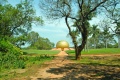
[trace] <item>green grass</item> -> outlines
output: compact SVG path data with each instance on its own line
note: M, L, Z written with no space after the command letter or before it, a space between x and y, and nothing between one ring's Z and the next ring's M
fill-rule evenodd
M106 57L102 56L104 57L95 56L89 57L91 56L85 56L87 57L84 56L80 58L82 59L79 61L77 61L78 63L92 65L99 65L112 66L116 66L120 67L120 63L119 65L120 61L120 60L119 56L104 56Z
M55 50L41 50L29 49L25 49L21 51L25 52L23 53L32 54L41 54L54 55L60 52L61 51Z
M10 80L12 78L17 77L19 77L17 78L31 75L35 75L33 74L36 73L39 68L42 67L47 66L44 63L44 62L49 61L50 61L54 58L53 55L55 55L59 53L61 51L53 50L55 51L49 50L37 50L30 49L26 50L22 50L24 53L24 57L26 66L25 68L26 72L19 74L21 73L13 72L13 68L12 70L8 70L1 72L0 73L0 80ZM104 57L104 56L102 57L82 56L80 61L76 61L77 63L91 65L99 65L97 66L101 65L114 66L119 66L120 68L120 60L119 56L117 57L118 56ZM88 51L82 51L82 54L87 54L85 55L92 54L120 54L120 49L114 48L109 48L107 49L91 49ZM74 54L75 56L75 54L74 50L70 50L66 51L68 54L72 55L72 58L75 58Z
M16 70L12 69L9 69L3 70L3 68L1 72L0 70L0 80L10 80L12 78L16 77L20 77L25 76L34 75L34 73L36 73L39 68L45 66L43 64L45 63L43 62L50 61L55 57L52 55L55 55L61 51L44 50L37 50L29 49L27 50L21 50L25 53L24 54L22 57L23 61L24 59L25 64L25 68L23 68L27 71L25 72L20 74L20 73L15 71L20 70L22 71L24 69L14 69Z
M85 52L83 49L82 54L120 54L120 49L118 48L106 48L108 49L103 48L101 49L90 49L86 51ZM70 50L66 52L69 54L75 54L75 53L74 49L73 51Z
M120 68L120 63L119 65L120 61L120 56L100 56L102 57L96 56L81 56L81 60L75 62L77 62L78 63L90 65L99 65L114 66L119 66ZM120 54L120 49L118 48L106 48L108 49L103 48L101 49L89 49L88 51L84 51L83 49L82 54L83 55L94 55L94 54L96 55L99 54L97 55L102 54L100 55L109 54ZM71 59L74 59L75 58L74 54L75 56L75 51L74 50L72 51L68 50L70 51L66 51L71 57Z

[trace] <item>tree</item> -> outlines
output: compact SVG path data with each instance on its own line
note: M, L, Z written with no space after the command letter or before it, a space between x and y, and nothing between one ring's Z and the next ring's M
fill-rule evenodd
M19 37L11 36L9 39L9 41L14 45L20 48L22 47L20 46L24 46L28 40L26 35L22 34L24 35L17 36Z
M93 13L96 12L97 8L99 7L107 1L109 0L91 0L93 1L89 0L40 0L40 7L43 11L43 13L47 15L50 18L56 19L61 18L65 17L64 18L69 31L69 33L71 37L74 44L75 50L75 52L76 60L80 59L81 53L81 52L85 46L86 42L87 42L88 32L88 25L85 24L88 24L88 21L91 20L92 16ZM76 22L76 27L79 31L82 38L82 42L79 46L76 42L75 37L71 32L72 32L70 24L73 21L73 23ZM69 22L69 20L73 20L72 21ZM79 17L76 16L79 14Z
M112 20L112 24L113 24L117 25L114 27L112 26L110 27L111 29L117 37L118 39L118 48L120 48L120 7L119 9L120 4L120 0L110 0L110 2L104 5L103 6L106 11L105 12L106 16L110 19ZM108 5L109 5L109 6L108 7Z
M42 19L41 18L36 16L30 0L21 0L21 3L17 4L16 6L12 6L12 5L6 2L8 0L0 0L0 69L5 68L24 68L25 66L25 64L21 55L24 53L18 48L19 47L25 43L23 42L26 41L26 36L27 34L31 29L33 23L40 23L40 24L42 23ZM19 46L17 48L15 45Z
M93 25L91 28L91 32L94 45L93 44L94 48L95 49L96 49L98 41L98 37L100 33L100 28L99 30L98 25Z
M35 22L42 24L43 22L43 21L39 16L38 18L35 14L35 12L32 5L31 1L25 0L22 1L22 2L18 4L14 7L10 4L2 5L0 5L0 12L1 10L0 19L0 36L5 37L3 36L7 36L10 37L16 35L14 36L18 35L25 34L29 32L30 29L31 31L32 23L37 23Z
M33 31L31 32L27 35L28 41L28 42L31 46L35 44L35 43L38 39L39 38L39 34L36 32Z
M39 50L46 49L47 50L53 48L54 47L54 43L50 42L51 41L47 38L44 38L40 37L38 33L33 31L29 33L27 37L28 44L31 45L27 48L41 49Z
M107 48L109 41L109 40L114 36L110 34L110 29L109 31L110 23L108 19L101 21L99 26L103 31L101 33L101 35L100 35L103 42L105 46L105 48Z
M32 2L29 0L22 0L21 3L17 4L16 6L12 6L12 5L6 2L7 3L3 2L7 0L5 0L1 2L6 4L0 4L0 38L4 38L8 39L11 43L19 47L21 47L21 45L24 45L26 41L27 38L26 37L28 32L31 30L33 22L34 24L38 23L39 25L43 24L43 19L42 21L41 17L35 15L35 10L33 9Z

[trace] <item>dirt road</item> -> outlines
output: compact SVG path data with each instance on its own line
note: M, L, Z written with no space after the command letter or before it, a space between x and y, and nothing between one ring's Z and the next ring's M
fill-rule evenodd
M44 67L38 69L37 73L33 73L35 74L31 76L27 76L29 77L29 79L24 77L25 78L19 79L14 79L17 80L120 80L120 66L118 65L114 65L114 67L111 63L111 65L107 65L103 64L104 65L97 63L86 64L76 63L76 62L72 60L67 57L68 55L64 52L60 52L52 61L48 62L46 62ZM82 55L83 57L90 56L92 60L93 59L97 59L98 61L98 59L102 60L106 59L107 61L109 58L109 56L113 57L116 59L114 60L120 61L120 55L116 54L117 55L107 55L108 54L104 55Z
M56 55L55 59L50 62L46 62L45 65L49 65L46 67L38 70L38 73L35 74L35 76L31 76L31 80L42 80L46 79L44 80L49 79L47 80L52 79L61 78L66 75L66 73L60 74L56 74L62 71L62 69L57 71L54 70L58 69L56 68L63 67L67 64L74 63L72 60L68 60L67 58L67 54L65 52L61 51L58 55ZM54 72L56 73L52 73L52 71Z
M95 64L91 64L91 65L76 63L73 61L67 58L67 55L63 55L59 54L59 56L58 56L53 60L50 62L45 63L45 65L46 65L48 66L41 69L39 69L37 73L34 74L36 75L30 76L31 80L120 80L120 66L111 66L110 64L110 66ZM93 55L91 56L96 56L100 57L103 55ZM120 55L111 55L111 56L115 56L120 56ZM109 54L105 56L110 56ZM85 56L87 55L82 55ZM89 56L88 54L87 56Z

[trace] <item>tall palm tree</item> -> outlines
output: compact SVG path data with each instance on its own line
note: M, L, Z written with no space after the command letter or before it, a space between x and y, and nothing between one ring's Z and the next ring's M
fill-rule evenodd
M96 49L97 46L98 36L100 32L100 28L99 30L98 25L93 25L91 29L91 32L93 40L94 45L94 49Z

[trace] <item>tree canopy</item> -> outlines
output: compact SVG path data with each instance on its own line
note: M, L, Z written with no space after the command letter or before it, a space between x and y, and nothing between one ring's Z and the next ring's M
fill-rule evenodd
M88 31L89 26L89 22L88 21L92 19L94 15L95 16L99 11L100 13L100 9L103 9L103 5L108 7L109 6L111 5L106 5L107 4L111 4L114 2L110 0L48 0L50 1L46 0L40 0L40 7L43 11L44 14L48 17L54 19L64 18L69 31L69 33L71 37L74 44L75 49L76 59L80 59L81 52L85 46L85 45L87 41L89 30ZM75 38L77 37L73 35L72 32L73 31L70 24L74 24L75 22L76 30L78 30L78 31L82 38L81 45L77 44L77 42ZM115 2L117 1L115 0L114 0Z
M27 37L27 40L30 46L27 47L30 48L42 50L46 50L51 49L54 47L54 43L50 42L51 41L47 38L44 38L40 36L38 36L40 35L36 32L33 31L29 33Z
M35 14L35 12L32 5L31 1L25 0L15 6L13 6L10 4L6 4L4 5L0 4L0 12L1 10L0 15L0 36L9 36L18 35L25 34L31 30L32 24L37 22L38 23L42 24L43 23L43 19L42 21L41 17L38 16L38 18Z

